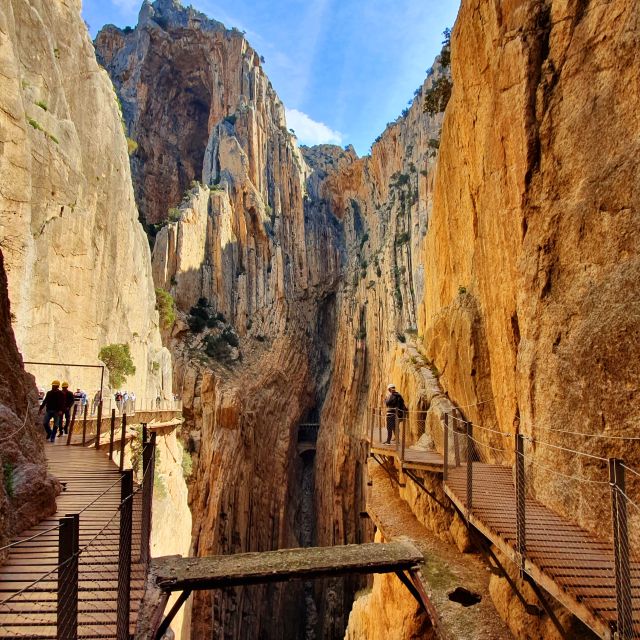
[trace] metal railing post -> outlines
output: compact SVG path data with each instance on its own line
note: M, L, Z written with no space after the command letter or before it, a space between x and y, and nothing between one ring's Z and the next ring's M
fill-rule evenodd
M127 414L123 412L122 417L122 433L120 447L120 453L119 470L123 472L124 466L124 458L126 439L126 434Z
M88 405L89 404L85 404L84 406L83 413L83 434L86 434L87 421Z
M69 425L67 436L67 440L66 445L70 445L73 432L73 430L75 423L76 414L77 410L77 406L74 404L72 416L72 418Z
M401 419L399 429L402 431L398 434L400 445L400 462L403 463L404 461L406 442L406 433L408 418L408 412L404 412L404 417L405 418Z
M473 453L472 430L473 426L471 422L466 422L466 445L467 449L466 454L467 461L466 468L466 499L467 519L473 507L473 470L472 461Z
M622 460L611 457L609 461L609 477L611 492L615 580L617 623L617 637L621 640L629 640L634 637L632 614L632 597L630 579L629 546L627 508L624 496L626 492L624 468Z
M68 445L70 442L71 438L74 428L76 420L77 412L77 406L74 401L72 414L71 419L68 430L68 434L67 443Z
M115 433L116 411L113 407L111 411L110 429L109 452L109 459L113 462L113 454Z
M130 608L131 547L132 539L133 487L133 470L127 470L123 472L121 483L120 523L119 530L118 573L117 612L116 635L117 640L129 640Z
M141 543L140 562L146 565L150 557L149 549L152 520L152 509L155 463L156 433L151 433L150 440L144 445L143 452L143 469L142 506ZM146 424L142 427L146 430Z
M100 449L100 433L102 430L102 410L100 413L99 419L96 423L96 449Z
M79 541L79 514L72 514L60 519L58 558L59 567L58 571L57 628L57 640L77 640L78 636L78 563Z
M524 567L526 548L526 524L525 481L524 446L524 438L519 432L515 436L516 440L515 481L516 503L516 549L519 556L520 566L520 570L524 572Z
M97 416L96 423L96 448L99 447L101 427L102 413L102 404L103 402L101 397L98 406Z
M444 413L444 426L443 449L443 481L446 482L448 478L449 442L448 413Z

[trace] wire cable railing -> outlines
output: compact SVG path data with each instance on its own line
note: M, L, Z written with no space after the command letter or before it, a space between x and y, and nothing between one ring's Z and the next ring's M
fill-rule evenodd
M565 428L535 429L533 434L504 431L498 427L471 423L458 409L429 416L429 409L394 413L383 406L370 409L368 429L370 444L406 463L406 450L424 442L441 455L445 488L466 519L477 523L479 517L500 530L502 539L511 546L514 560L522 572L528 573L569 607L576 606L583 620L594 628L613 629L621 640L640 638L640 501L640 471L619 459L606 457L589 446L593 441L634 444L640 437L585 433ZM569 443L558 438L579 438ZM588 440L579 446L581 436ZM547 434L542 439L537 431Z
M133 631L131 615L131 602L141 597L149 559L149 545L155 459L155 434L149 435L146 428L141 431L142 459L140 483L134 484L133 469L123 471L77 513L60 518L58 523L3 547L9 556L0 576L0 638L58 638L87 637L120 640L128 639ZM52 542L57 549L56 558L46 567L48 560L40 558L44 544L50 550ZM116 502L103 502L119 485L119 496ZM114 505L112 509L98 508L102 503Z

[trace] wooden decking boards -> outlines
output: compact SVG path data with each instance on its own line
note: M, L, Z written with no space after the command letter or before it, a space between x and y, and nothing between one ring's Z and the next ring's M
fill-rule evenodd
M562 518L534 499L527 497L525 505L526 517L526 542L525 569L534 580L586 624L602 638L613 638L612 625L617 619L613 548L611 543ZM516 551L516 506L512 467L473 462L472 508L468 513L468 521L518 565L519 561ZM467 512L467 469L464 465L449 469L444 487L447 494L463 514ZM632 587L634 637L640 637L640 585ZM632 563L631 570L638 571L637 563Z
M66 445L66 437L53 444L47 442L45 450L50 473L61 481L64 491L57 497L57 512L18 536L13 542L27 539L57 525L60 517L80 511L80 548L89 545L79 556L79 601L78 634L79 638L96 638L115 639L119 535L120 473L104 452L89 448ZM53 530L10 549L9 556L0 568L0 603L25 587L30 588L0 606L0 638L56 639L57 579L56 571L31 587L33 582L54 569L58 563L58 530ZM134 632L145 579L145 568L139 563L142 493L134 494L130 632Z

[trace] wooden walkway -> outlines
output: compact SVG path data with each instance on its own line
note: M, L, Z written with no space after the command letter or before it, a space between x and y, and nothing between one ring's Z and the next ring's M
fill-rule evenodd
M527 498L525 503L526 517L526 547L525 570L534 580L602 638L614 638L613 627L617 619L613 549L611 544L560 517L534 499ZM520 564L516 546L516 506L512 467L473 462L472 508L468 514L469 522L516 564ZM444 486L445 491L461 512L467 514L467 470L464 466L449 469ZM640 590L633 588L633 613L634 637L640 637ZM638 570L639 566L632 566L630 570ZM610 528L608 521L602 526Z
M370 444L370 453L386 456L399 459L402 469L414 469L439 473L443 473L443 456L436 451L419 448L413 446L405 448L403 457L400 442L395 442L388 445L381 441L374 435L373 441Z
M104 452L82 447L68 446L60 439L54 444L47 443L45 448L50 472L60 480L64 489L57 499L57 512L14 540L24 540L57 526L59 517L80 512L79 606L78 637L115 639L119 531L120 473ZM55 569L58 563L58 531L54 530L11 548L6 562L0 568L0 638L56 639L57 571L32 586L33 582ZM134 632L145 579L145 568L139 563L142 491L134 494L130 633ZM23 593L2 604L8 597L26 588Z

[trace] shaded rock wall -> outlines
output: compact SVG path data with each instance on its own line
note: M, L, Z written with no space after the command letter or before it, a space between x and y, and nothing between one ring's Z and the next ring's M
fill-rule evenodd
M26 360L97 364L98 350L107 343L129 342L137 371L126 383L141 397L155 397L162 389L171 392L169 354L162 346L158 329L147 239L137 219L126 145L116 97L107 74L98 66L89 36L80 16L80 1L50 2L35 0L3 3L0 13L0 30L5 34L0 45L0 105L0 231L3 239L16 338ZM68 376L72 384L94 391L99 386L99 376L82 370L39 371L41 385L49 383L49 376ZM156 371L168 371L169 379L162 380Z
M37 413L38 397L33 378L24 371L22 358L17 348L11 326L9 301L3 255L0 250L0 413L2 424L0 431L0 461L2 473L0 487L0 546L6 544L12 535L36 523L43 517L55 512L55 497L59 491L59 485L47 473L44 452L44 431Z

